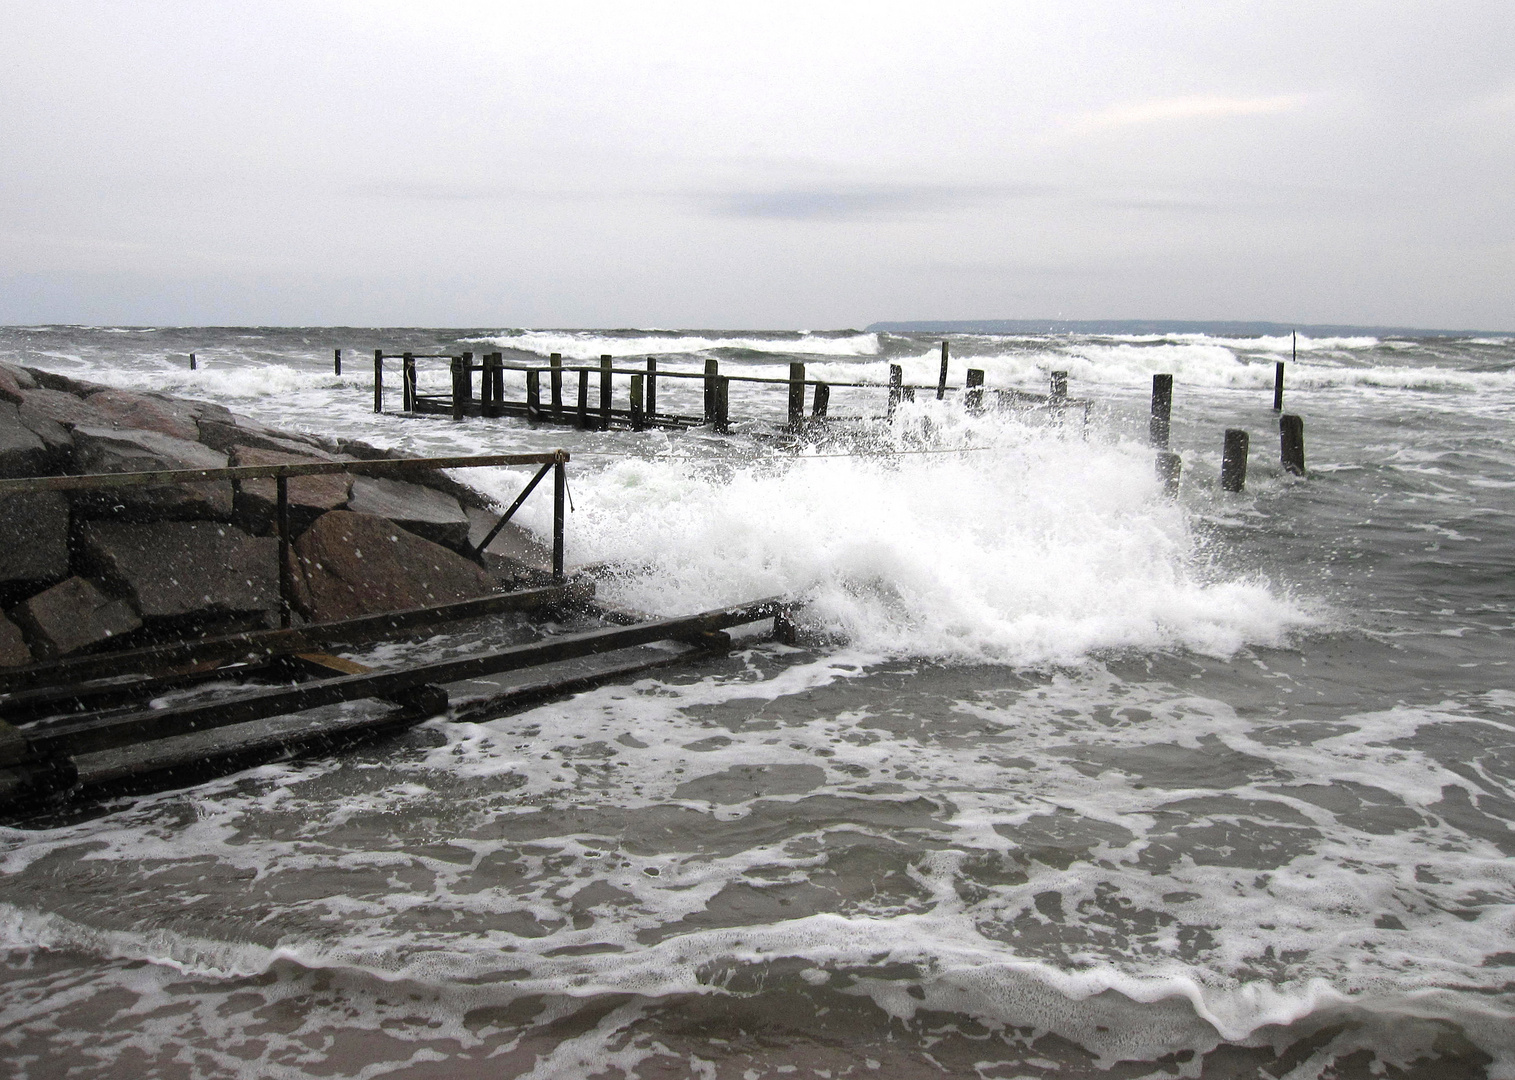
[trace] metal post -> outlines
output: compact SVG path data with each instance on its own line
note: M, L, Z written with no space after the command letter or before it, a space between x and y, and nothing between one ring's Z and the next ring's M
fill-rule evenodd
M552 563L552 574L554 583L562 583L565 579L565 518L566 464L560 459L554 466L554 513Z

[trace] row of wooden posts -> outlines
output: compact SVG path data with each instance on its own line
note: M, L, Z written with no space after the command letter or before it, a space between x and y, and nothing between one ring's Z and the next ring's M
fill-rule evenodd
M484 354L476 365L474 354L389 354L374 350L374 412L384 412L385 359L401 360L402 412L449 413L454 417L520 415L533 420L567 424L590 430L608 430L614 422L624 422L633 430L661 427L682 428L705 424L722 433L729 431L730 383L738 382L787 386L787 418L790 429L798 429L806 420L807 386L810 390L810 420L850 419L830 414L830 393L833 388L885 388L874 382L832 382L808 378L804 362L791 362L787 378L721 374L718 359L705 359L703 371L660 370L656 360L648 357L643 368L617 367L611 354L602 355L598 365L564 365L561 354L552 353L547 366L505 363L502 352ZM1067 371L1052 372L1049 395L985 387L983 370L968 369L963 387L948 387L949 344L942 341L940 376L935 386L905 384L901 365L890 365L886 419L892 418L900 402L915 400L916 391L934 391L940 401L949 390L962 392L969 411L982 410L986 392L995 393L1002 404L1041 405L1059 409L1074 406L1088 407L1088 402L1069 398ZM658 411L657 388L659 379L703 380L703 415L696 417ZM450 395L423 395L418 388L417 361L446 359L451 367ZM524 403L505 400L504 372L523 372L527 383ZM630 377L628 408L622 409L613 406L612 380L617 374ZM577 374L576 407L564 403L564 379L567 374ZM598 375L597 401L591 405L591 386ZM478 398L474 393L473 373L481 373ZM341 373L341 350L336 350L335 371ZM542 375L547 375L545 401Z
M1150 443L1157 450L1156 467L1168 495L1177 495L1182 464L1180 456L1169 449L1173 382L1172 374L1155 374L1153 378L1149 432ZM1303 420L1299 415L1282 413L1283 402L1285 362L1277 361L1275 367L1273 410L1279 414L1280 462L1285 471L1297 476L1306 475ZM1250 439L1249 431L1228 427L1223 436L1220 487L1227 492L1242 492L1245 487Z

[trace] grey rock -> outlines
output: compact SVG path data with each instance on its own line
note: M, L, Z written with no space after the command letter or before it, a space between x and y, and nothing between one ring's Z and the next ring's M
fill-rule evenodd
M324 513L346 505L353 478L348 473L289 478L288 489L292 529L300 533ZM267 532L273 527L277 504L276 480L259 478L237 481L237 519L256 532ZM238 446L233 449L231 459L234 466L257 466L306 463L321 460L308 455L287 453L253 447Z
M275 430L246 417L226 411L216 412L207 410L201 413L198 422L201 442L221 452L231 453L238 446L309 456L321 460L340 460L331 454L313 437Z
M353 483L348 506L355 513L387 518L422 537L455 549L464 548L468 542L469 520L456 498L430 488L380 477L356 477Z
M24 388L20 377L26 375L22 369L14 368L7 365L0 365L0 399L19 405L24 401Z
M42 417L68 428L80 425L105 428L111 428L116 426L109 417L75 394L46 387L26 391L21 413L25 418Z
M0 668L10 668L24 666L33 662L32 655L19 628L8 619L0 616Z
M127 601L109 598L87 579L78 576L69 578L22 603L11 614L29 639L34 653L40 658L54 658L94 647L141 627L141 621Z
M529 576L550 573L552 551L532 534L513 522L507 522L483 553L486 566L516 576ZM471 548L481 542L498 521L502 511L488 511L468 506L465 511L469 522L468 543Z
M37 387L37 381L31 372L26 368L9 364L0 364L0 370L22 390L29 390Z
M201 444L150 431L121 431L81 426L74 428L75 466L83 473L139 472L160 470L225 468L227 456ZM83 494L80 503L89 513L123 512L130 516L157 516L229 519L234 508L231 481L223 480L109 490Z
M278 540L251 536L231 525L212 522L167 521L144 524L90 522L80 530L80 558L93 572L130 596L143 619L175 619L184 617L275 611L278 606Z
M295 602L308 617L321 622L458 601L492 592L493 581L485 570L456 553L413 534L385 519L338 509L324 515L293 544Z
M92 394L86 400L86 404L108 419L108 427L124 429L147 430L189 441L198 441L199 433L194 411L185 404L166 398L135 393L112 388Z
M39 436L22 423L17 405L0 399L0 477L18 477L38 475L43 472L49 455L45 444Z
M0 582L28 581L51 582L67 576L69 569L68 531L69 527L69 505L66 497L56 492L36 492L0 496Z

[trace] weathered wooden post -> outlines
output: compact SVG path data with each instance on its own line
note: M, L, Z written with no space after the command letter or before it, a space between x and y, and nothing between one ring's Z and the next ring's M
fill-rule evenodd
M1221 488L1229 492L1240 492L1244 490L1246 477L1249 445L1249 434L1244 429L1226 429L1224 434L1221 477Z
M968 369L965 381L965 408L971 413L977 413L982 411L984 390L982 389L985 375L984 371L979 369Z
M193 371L197 369L196 353L191 352L189 355L189 369Z
M1169 447L1173 376L1169 374L1154 374L1152 381L1151 414L1149 426L1149 439L1152 446L1165 450Z
M715 404L716 388L716 381L719 377L719 369L718 360L709 357L705 362L704 395L704 418L706 423L714 423L716 414Z
M408 351L402 354L402 411L408 413L414 411L416 387L416 369L414 355Z
M451 372L451 416L457 422L464 418L464 412L465 400L463 390L463 372L468 362L465 358L469 355L465 353L461 356L453 357L450 362Z
M729 433L729 389L730 379L726 376L718 376L715 381L714 395L715 399L714 404L715 410L714 429L720 433Z
M501 412L496 394L496 375L499 371L499 354L489 353L483 357L481 377L481 411L485 417L498 417Z
M657 360L649 357L646 363L647 374L646 379L646 413L650 421L655 423L657 406L656 396L657 376Z
M493 360L493 367L491 375L491 393L494 404L494 416L503 415L505 398L503 355L500 351L492 354Z
M473 382L474 354L470 351L462 352L459 376L459 385L465 412L471 405L473 397Z
M559 458L554 465L554 515L552 557L552 576L555 584L561 584L565 579L565 516L566 468L565 456L559 451Z
M613 360L610 354L602 354L600 364L600 430L608 431L611 427L612 413L612 368Z
M288 486L288 476L281 474L276 477L276 528L278 537L280 626L286 629L292 625L292 601L293 593Z
M949 344L947 340L942 340L941 345L940 373L937 389L937 400L943 400L947 384L949 360Z
M1165 495L1172 497L1178 495L1182 463L1180 455L1166 450L1159 451L1156 457L1156 471L1159 479L1163 482Z
M829 394L830 386L821 380L815 383L812 415L818 418L826 418L829 405Z
M550 404L554 420L561 421L563 412L562 393L563 385L562 358L560 353L551 353L549 360L551 369L550 380Z
M334 374L338 376L342 375L342 349L337 347L334 351Z
M1060 404L1068 398L1068 371L1051 371L1050 376L1050 398L1052 402Z
M886 418L892 420L902 396L903 376L902 365L890 364L889 369L889 391Z
M644 376L639 374L630 377L630 416L632 429L637 432L645 429L644 396Z
M539 420L541 411L541 402L540 371L536 369L531 369L526 372L526 396L527 416L533 421Z
M591 425L589 416L588 397L589 374L587 369L582 367L578 369L577 402L578 425L581 430L589 430Z
M1302 416L1285 414L1280 417L1281 456L1281 464L1286 471L1298 477L1306 474L1303 426Z
M796 428L803 422L805 382L805 364L801 362L791 362L789 366L788 399L788 423L791 428Z
M1283 402L1284 380L1285 362L1277 361L1275 365L1274 395L1273 404L1274 411L1281 412Z
M374 396L373 411L377 413L383 413L383 351L376 348L374 355L374 369L373 392Z

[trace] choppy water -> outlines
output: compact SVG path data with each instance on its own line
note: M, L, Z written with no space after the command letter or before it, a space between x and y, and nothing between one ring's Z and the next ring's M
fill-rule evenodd
M659 357L667 368L715 354L729 373L805 359L819 377L935 380L936 340L885 334L39 328L0 331L0 357L104 382L207 398L270 422L424 451L567 447L573 451L569 558L622 566L601 595L666 614L785 592L809 598L803 647L753 643L726 657L477 726L435 721L400 740L331 759L270 766L44 830L0 830L0 1055L12 1075L343 1076L1515 1076L1515 542L1515 343L1507 339L1301 340L1286 406L1305 417L1310 479L1279 472L1271 369L1289 340L1198 337L954 337L954 382L971 363L992 385L1041 390L1055 368L1098 404L1088 431L921 401L863 440L871 447L965 452L847 456L851 443L789 455L748 434L588 434L509 421L408 420L370 412L370 350L500 348L517 357ZM1150 374L1175 373L1174 445L1186 463L1180 500L1160 496L1145 435ZM1248 493L1216 492L1222 428L1253 433ZM734 387L737 420L779 416L783 395ZM834 391L832 413L877 412L878 392ZM662 408L697 412L693 390L663 383ZM503 475L469 478L502 495L520 482ZM525 524L546 527L546 503L525 509ZM347 375L330 374L336 346L347 350Z

